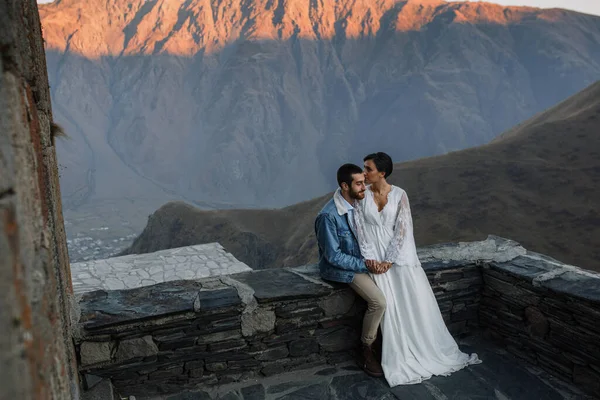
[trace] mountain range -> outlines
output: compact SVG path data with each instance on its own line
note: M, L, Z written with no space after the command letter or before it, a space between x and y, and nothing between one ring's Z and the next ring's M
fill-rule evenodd
M59 153L64 167L62 185L67 209L105 198L176 197L216 206L239 205L267 207L290 204L313 197L332 188L331 174L339 163L384 148L399 162L487 143L498 134L589 85L600 76L600 17L556 9L545 10L478 3L447 3L443 1L347 0L183 0L62 0L40 6L55 116L68 130L73 140L61 143Z
M447 154L396 164L389 182L405 189L410 200L417 246L444 242L479 240L493 234L516 240L529 249L587 269L600 271L600 122L600 80L578 94L504 133L489 144ZM317 248L314 233L314 217L333 194L329 193L315 199L278 210L225 210L203 211L181 202L171 202L162 207L151 216L145 229L126 253L142 253L193 244L217 241L238 258L254 268L273 268L317 262Z
M335 188L336 167L346 161L359 162L364 154L383 149L401 162L485 144L504 131L586 87L600 77L600 17L562 10L501 6L487 3L447 2L440 0L59 0L39 7L45 41L54 117L71 137L57 142L65 219L70 237L91 236L103 242L81 242L100 251L110 241L140 233L152 212L170 200L180 200L204 209L280 207L311 199Z

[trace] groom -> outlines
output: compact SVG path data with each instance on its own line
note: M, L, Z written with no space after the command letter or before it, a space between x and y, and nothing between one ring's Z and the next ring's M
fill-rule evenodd
M378 328L386 308L386 301L383 294L368 274L368 272L377 273L385 272L378 263L373 260L363 260L356 237L352 213L354 213L353 202L364 198L366 189L364 176L361 168L353 164L345 164L338 169L337 176L339 187L332 198L317 215L315 223L315 230L319 248L319 262L320 272L323 279L337 282L348 283L353 290L367 302L368 306L364 317L361 340L362 342L363 368L366 373L372 376L379 377L384 374L381 365L375 358L372 346L377 336Z

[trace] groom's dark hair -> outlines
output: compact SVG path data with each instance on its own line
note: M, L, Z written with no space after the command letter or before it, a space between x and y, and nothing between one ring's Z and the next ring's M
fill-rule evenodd
M362 161L372 160L376 167L379 172L385 172L384 179L390 176L393 170L393 163L391 157L387 154L383 152L376 152L378 153L373 153L366 156Z
M343 165L338 169L337 174L337 180L340 187L342 183L346 183L349 186L351 186L353 179L352 175L357 174L362 174L363 172L361 168L354 164L348 163Z

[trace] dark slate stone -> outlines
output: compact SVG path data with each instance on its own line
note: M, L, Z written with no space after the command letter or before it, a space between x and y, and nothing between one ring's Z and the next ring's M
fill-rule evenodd
M276 394L288 391L289 390L294 388L298 388L305 387L310 385L310 382L304 381L295 381L293 382L287 382L271 386L267 388L267 393L270 394Z
M240 394L236 391L230 391L225 395L221 397L218 397L219 400L243 400Z
M271 335L263 340L264 343L270 346L272 345L290 341L298 339L312 336L309 330L298 332L299 331L289 332L283 334Z
M291 356L304 356L310 354L319 352L319 346L316 340L312 339L298 339L290 342L289 347L289 352Z
M336 365L342 364L351 361L357 361L357 357L351 352L347 351L340 351L342 352L328 353L327 355L327 359L329 364Z
M351 349L356 347L359 341L359 333L355 330L346 326L341 326L339 327L321 329L315 332L315 335L319 344L325 351L334 352Z
M335 368L325 368L325 369L315 372L315 375L324 376L329 376L335 374L338 370Z
M467 266L469 265L473 265L472 261L467 261L445 260L436 260L422 263L422 267L426 272L443 270L448 269L454 269Z
M485 382L479 381L476 377L472 375L468 369L462 369L462 370L455 372L449 377L439 376L435 376L428 380L428 384L436 388L432 391L438 391L444 394L447 398L454 399L464 398L467 399L495 399L495 389Z
M238 360L228 361L228 369L231 370L251 370L260 365L260 362L256 360L252 359L245 359L241 360Z
M451 300L459 300L457 299L463 300L468 298L472 298L477 295L481 292L481 285L476 285L478 286L473 286L466 289L453 291L444 291L440 293L436 293L435 296L438 302L441 302Z
M438 272L434 273L430 279L434 285L442 284L445 283L457 280L462 279L464 274L460 271L451 270L447 272Z
M313 316L306 316L290 319L278 319L276 322L276 333L281 334L286 332L295 331L301 328L306 328L308 329L317 327L319 323L319 317Z
M462 375L453 374L449 377L435 377L430 381L436 386L449 398L453 398L452 394L456 394L455 398L476 398L475 393L487 393L491 390L491 398L497 398L493 391L497 391L503 394L504 398L525 400L530 399L558 400L563 398L555 389L545 384L540 378L529 371L525 365L509 354L499 354L493 349L479 346L475 350L465 346L461 346L461 350L467 352L476 351L484 363L467 367ZM478 381L484 388L479 387L474 383Z
M332 391L335 395L335 398L339 400L396 400L396 397L391 393L384 380L372 378L364 374L353 374L344 376L334 377L330 385Z
M451 317L453 321L457 321L471 319L477 319L478 317L479 306L477 304L473 304L473 305L466 306L463 308L457 311L452 313L452 317Z
M125 322L131 322L179 313L194 311L194 302L201 288L201 283L184 280L182 281L172 281L144 287L126 290L105 291L101 290L85 293L80 301L81 313L80 321L86 329L95 329Z
M535 278L540 275L556 268L555 266L550 265L543 260L538 260L523 256L520 256L510 261L501 263L493 261L487 265L492 269L500 271L530 282Z
M452 301L443 301L445 302L440 302L438 305L441 313L449 312L453 308L453 304Z
M216 310L223 308L227 308L239 306L241 305L241 301L235 288L228 288L224 289L200 291L198 294L199 303L200 307L196 311L200 313L208 312L215 313Z
M235 349L238 350L243 348L247 345L245 339L236 339L232 340L227 341L208 344L208 352L216 352Z
M310 264L296 267L286 268L291 271L294 271L310 278L318 280L322 280L320 273L318 264ZM331 286L336 287L347 287L347 284L337 282L327 281L323 280L325 282Z
M512 284L497 278L490 275L484 274L484 280L487 287L483 290L486 291L490 288L495 290L504 300L519 306L535 305L539 303L541 296L533 291L519 285Z
M174 395L167 397L167 400L210 400L211 398L208 393L207 393L203 391L200 391L196 392L187 392Z
M167 368L163 369L150 373L148 378L151 380L159 380L182 375L183 373L183 367L179 365L174 365L176 366L171 366Z
M424 384L417 384L413 385L399 385L392 388L389 390L400 400L439 400L441 397L435 397L427 388ZM447 399L447 397L442 397L443 399ZM468 397L465 399L472 399Z
M244 400L264 400L265 398L265 389L263 385L262 384L258 384L256 385L248 386L241 389L241 393Z
M291 318L307 316L320 316L324 313L322 309L316 305L300 304L289 304L275 308L275 313L277 317L282 318Z
M239 314L231 317L224 317L221 315L216 316L212 315L203 316L197 319L191 324L193 328L188 328L187 333L199 335L221 332L222 331L233 330L241 328L241 317Z
M569 271L553 279L541 282L541 286L557 292L600 303L600 279L579 274Z
M230 277L251 287L255 291L254 295L259 303L296 299L319 297L330 293L331 289L319 284L310 281L302 277L287 270L281 269L271 269L252 272L248 272L231 275Z
M286 358L268 362L264 362L264 366L260 372L266 376L270 376L292 370L297 369L306 369L322 365L325 363L325 359L318 354L312 354L306 357Z
M254 357L258 360L263 361L271 361L287 357L289 353L287 346L281 345L282 346L271 348L260 352Z
M327 383L321 383L319 384L315 384L310 386L304 387L286 395L279 398L279 400L298 400L315 399L324 400L333 399L331 394Z
M227 352L214 354L208 353L205 359L206 363L210 363L226 361L231 361L246 360L252 358L251 354L241 352L233 351L229 351Z
M199 369L204 367L204 361L202 360L198 360L194 361L186 362L184 368L185 366L185 370Z
M158 343L158 347L160 351L164 351L182 348L186 348L194 346L196 339L195 337L179 337L181 338L161 341L155 338L156 342Z
M84 374L83 377L84 386L86 390L90 390L91 389L103 380L103 378L102 377L90 374Z
M216 362L214 363L206 364L206 369L209 371L214 372L218 372L225 371L227 368L227 363L225 362Z
M482 282L481 276L471 276L471 277L454 280L447 282L443 285L444 290L448 292L451 291L464 290L473 287L477 287L481 286Z

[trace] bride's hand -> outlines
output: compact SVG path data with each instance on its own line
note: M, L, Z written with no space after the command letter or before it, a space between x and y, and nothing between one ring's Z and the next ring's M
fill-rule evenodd
M382 262L378 264L378 273L385 273L392 267L392 263L388 262Z

